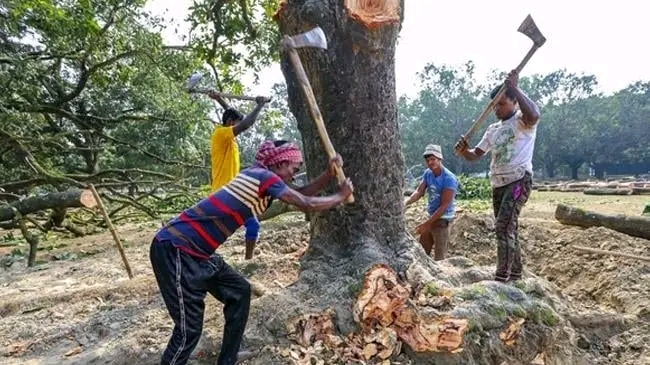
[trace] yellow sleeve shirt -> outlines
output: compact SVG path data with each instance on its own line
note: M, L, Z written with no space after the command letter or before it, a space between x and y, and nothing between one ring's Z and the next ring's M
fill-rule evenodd
M216 191L229 182L239 173L240 167L240 159L238 145L235 138L232 126L226 127L220 126L215 129L211 137L211 166L212 170L211 175L212 179L211 184L211 188L212 192Z

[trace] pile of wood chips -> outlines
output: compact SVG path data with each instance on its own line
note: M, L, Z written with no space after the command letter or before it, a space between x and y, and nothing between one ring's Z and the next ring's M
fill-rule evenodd
M406 284L399 282L396 272L387 265L377 264L366 273L364 280L364 286L353 308L354 319L360 324L362 329L360 333L353 333L345 337L336 334L333 321L335 312L329 309L321 313L303 315L288 322L286 327L291 337L300 347L283 355L291 358L295 364L308 364L313 361L318 364L322 361L325 352L329 351L329 360L354 361L364 363L370 360L390 364L389 358L400 353L403 342L415 352L445 352L456 353L462 351L463 337L468 328L468 320L443 317L430 317L422 316L414 300L410 298L411 288Z

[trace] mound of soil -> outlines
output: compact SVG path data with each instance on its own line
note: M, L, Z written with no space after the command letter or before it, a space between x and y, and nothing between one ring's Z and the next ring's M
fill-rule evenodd
M24 260L13 261L11 266L0 270L1 297L0 302L0 364L22 364L156 364L171 332L172 325L158 292L149 263L149 243L159 225L151 223L118 227L135 277L129 281L108 232L77 239L55 239L41 244L47 250L39 251L38 259L46 262L26 269ZM570 247L576 245L648 256L650 251L649 241L631 237L603 228L584 229L562 226L551 219L526 217L521 221L520 235L528 277L523 284L534 282L533 274L546 279L557 287L543 290L557 290L562 316L571 322L576 331L574 344L585 353L586 364L621 365L650 364L650 266L646 263L626 258L581 253ZM291 213L263 223L260 243L252 260L244 260L243 232L239 232L219 251L229 263L253 281L258 297L254 302L282 290L297 279L300 268L299 259L307 248L309 231L302 214ZM442 270L453 269L466 273L468 295L497 292L489 286L485 290L468 283L485 279L480 276L493 270L496 252L493 230L493 219L490 214L462 212L452 226L450 254L454 256L466 256L469 260L451 258L440 265ZM220 341L223 321L221 304L209 297L206 304L204 335L194 356L194 364L214 364ZM256 364L294 364L293 353L300 348L285 347L266 350L279 353L277 357L252 360ZM410 209L407 213L407 226L410 231L427 216L422 209ZM481 274L474 279L470 278L472 272ZM476 270L463 268L478 265Z
M539 224L533 219L523 218L520 223L520 239L526 271L545 278L559 287L566 300L576 312L570 314L574 319L574 325L584 332L579 345L596 357L592 358L593 364L645 364L650 362L650 265L642 261L621 257L600 255L580 252L570 247L574 245L646 256L650 255L650 242L601 227L587 228L569 227L558 224ZM496 258L496 246L493 233L494 221L490 214L469 214L459 214L452 227L450 252L454 255L465 256L479 264L494 265ZM612 329L611 315L625 316L632 319L626 324Z

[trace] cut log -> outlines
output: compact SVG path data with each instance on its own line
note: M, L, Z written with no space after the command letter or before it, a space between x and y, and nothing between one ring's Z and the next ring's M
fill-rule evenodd
M636 237L650 239L650 218L633 216L619 215L606 215L569 206L562 204L558 204L555 213L555 218L563 224L585 227L594 227L601 226Z
M633 187L632 190L634 195L650 195L650 187Z
M584 190L584 188L576 187L564 187L560 189L557 191L566 192L583 192Z
M587 195L632 195L633 193L633 189L606 188L591 188L589 189L585 189L584 188L583 193Z
M576 183L570 183L566 184L566 187L569 188L592 188L594 185L594 183L588 182L578 182Z
M35 196L31 196L21 200L13 202L8 206L4 206L0 207L0 222L8 221L14 219L15 215L13 208L14 208L24 215L48 209L59 208L94 207L97 203L91 191L87 190L72 189L64 192L58 192Z

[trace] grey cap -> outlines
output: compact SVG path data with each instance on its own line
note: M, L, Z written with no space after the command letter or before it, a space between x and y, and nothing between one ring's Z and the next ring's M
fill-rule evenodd
M437 158L441 160L443 159L443 156L441 148L439 145L430 144L426 146L426 147L423 154L423 158L429 155L432 155Z

